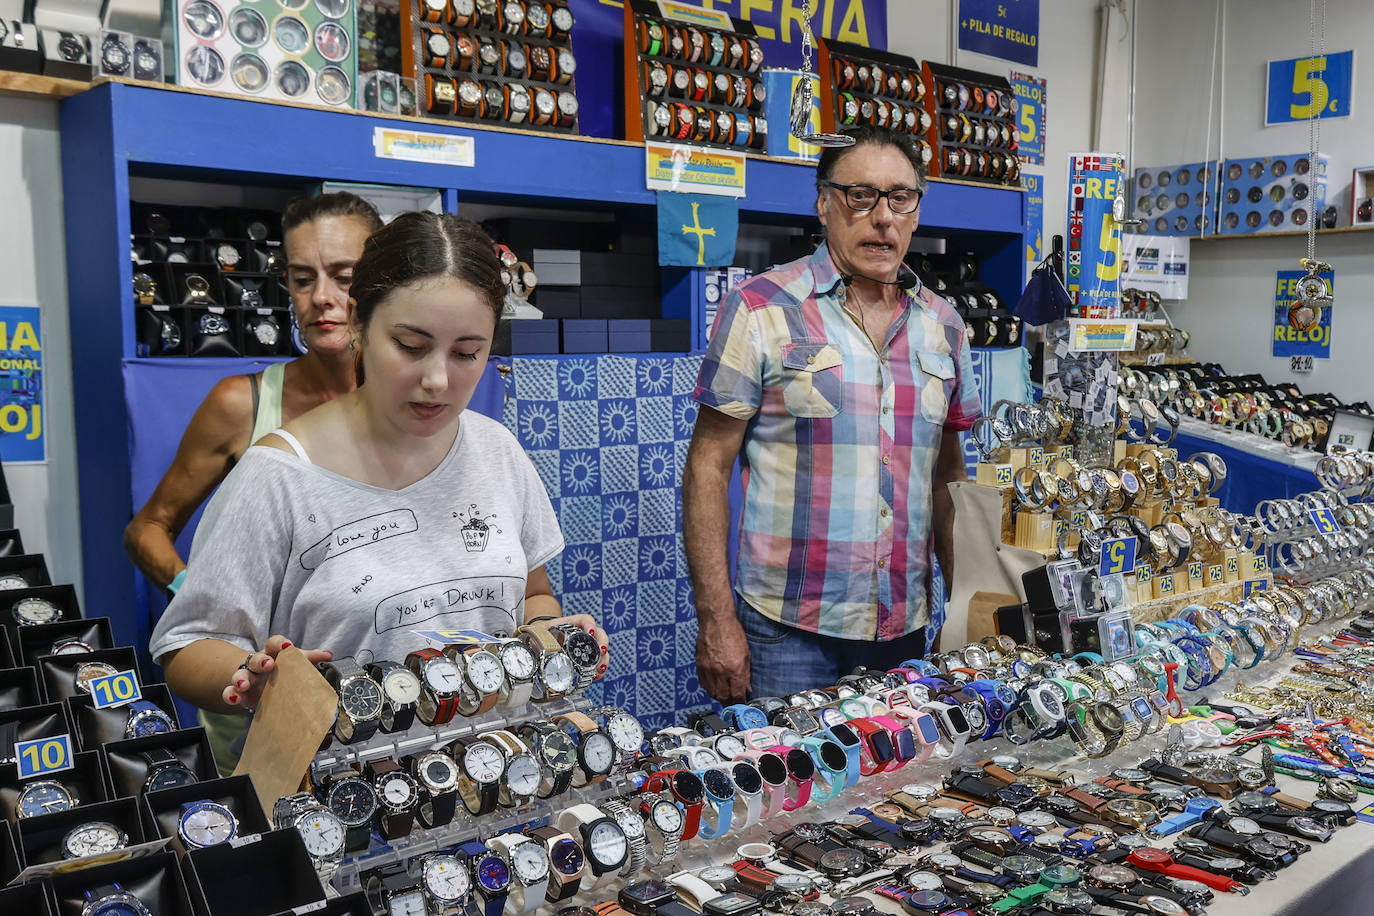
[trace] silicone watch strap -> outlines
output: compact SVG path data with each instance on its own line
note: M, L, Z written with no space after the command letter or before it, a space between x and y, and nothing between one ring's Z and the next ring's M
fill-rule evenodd
M794 811L809 803L812 790L812 779L799 779L792 773L792 768L788 766L789 784L787 795L782 804L782 811ZM793 749L782 745L776 745L768 750L782 757L786 763L788 752ZM794 786L795 796L791 793Z
M732 829L735 807L735 798L722 803L707 792L705 796L706 800L703 804L701 821L696 835L704 839L713 839L724 835ZM707 771L703 769L695 772L702 778ZM708 804L715 817L708 816L707 808Z
M824 763L821 747L828 743L839 743L812 737L804 737L799 746L808 751L815 764L818 773L824 774L824 792L813 790L816 801L821 802L833 799L848 783L848 767L844 770L834 770Z
M506 908L515 913L530 913L545 903L549 882L549 876L547 872L539 881L526 885L513 875ZM507 860L512 859L515 848L525 843L537 842L519 834L506 834L490 838L489 845L503 851Z

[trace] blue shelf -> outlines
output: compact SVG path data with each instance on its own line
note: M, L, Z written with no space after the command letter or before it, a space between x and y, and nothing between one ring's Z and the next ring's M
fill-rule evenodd
M139 644L149 630L148 609L138 610L128 563L120 547L123 528L131 517L129 439L120 363L136 353L130 250L129 176L162 176L246 184L297 185L326 180L438 188L447 210L457 212L465 201L550 205L570 204L608 209L654 205L654 194L644 188L644 146L625 142L460 126L447 122L301 107L113 81L66 99L61 103L62 157L81 514L87 614L111 616L119 642ZM921 234L944 236L983 256L992 284L1013 300L1021 289L1026 208L1022 191L934 180L922 206ZM747 221L802 224L814 219L814 165L751 156L740 216ZM381 126L475 138L475 164L471 168L381 159L374 154L374 131ZM665 315L692 318L692 342L702 341L701 305L683 275L665 276Z

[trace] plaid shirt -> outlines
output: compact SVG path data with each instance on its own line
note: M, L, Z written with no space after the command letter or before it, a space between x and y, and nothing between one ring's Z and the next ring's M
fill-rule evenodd
M846 291L825 244L813 254L758 276L732 291L720 309L693 397L702 404L749 423L741 455L744 489L735 590L752 608L781 623L825 636L867 640L892 640L924 626L930 618L929 580L932 563L932 478L944 430L967 430L982 412L962 320L946 301L920 286L905 293L880 352L844 307Z

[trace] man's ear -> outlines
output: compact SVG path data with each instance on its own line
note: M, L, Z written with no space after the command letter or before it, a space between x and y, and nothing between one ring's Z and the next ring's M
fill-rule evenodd
M822 225L826 226L829 196L823 191L818 191L818 195L816 203L816 208L818 217Z

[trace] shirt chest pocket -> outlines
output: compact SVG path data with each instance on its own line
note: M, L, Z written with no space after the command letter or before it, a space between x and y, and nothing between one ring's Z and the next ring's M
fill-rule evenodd
M954 385L955 369L952 356L942 354L922 351L918 353L921 413L923 418L931 423L943 425L948 414L950 394Z
M809 342L784 345L782 356L782 383L784 404L789 413L800 418L829 418L838 414L843 404L843 359L838 349L831 344Z

